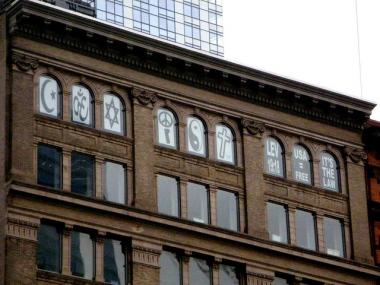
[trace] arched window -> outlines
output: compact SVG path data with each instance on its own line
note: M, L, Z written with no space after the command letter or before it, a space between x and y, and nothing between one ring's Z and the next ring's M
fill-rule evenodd
M72 90L72 121L83 124L93 126L93 98L91 93L89 89L83 86L84 85L73 85Z
M338 192L339 190L339 178L338 165L335 158L330 154L327 152L322 152L321 154L320 165L320 170L321 184L322 188L333 191Z
M173 148L177 148L178 144L177 140L178 134L178 125L177 120L174 114L174 113L169 110L164 108L160 108L157 112L157 139L159 144L164 146Z
M293 176L295 180L302 183L311 185L312 183L311 163L310 158L309 151L308 153L307 149L300 145L294 145L293 152Z
M103 98L103 123L104 129L108 131L113 132L120 134L124 134L124 127L125 125L124 120L125 116L124 111L124 107L123 103L119 97L112 94L105 94Z
M284 162L283 164L284 158L284 153L283 148L279 141L276 139L272 137L268 137L266 140L265 145L265 169L266 173L277 176L282 177L284 177Z
M39 95L38 100L39 104L39 113L50 116L55 117L59 117L61 114L61 91L59 85L57 81L51 77L46 75L44 75L39 77Z
M217 124L216 127L216 132L215 136L216 140L216 159L225 162L234 164L235 162L235 145L234 136L230 128L227 126L223 124Z
M206 138L205 134L206 130L202 121L196 117L190 116L192 117L188 117L187 122L187 146L188 152L197 155L202 156L206 156Z

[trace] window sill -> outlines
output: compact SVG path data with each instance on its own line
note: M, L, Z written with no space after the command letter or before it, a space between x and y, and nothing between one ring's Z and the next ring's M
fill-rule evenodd
M39 269L37 271L37 280L40 281L50 282L54 281L54 284L66 284L87 285L109 285L109 283L102 282L91 280L84 279L79 277L69 275L65 275L55 272L47 271Z

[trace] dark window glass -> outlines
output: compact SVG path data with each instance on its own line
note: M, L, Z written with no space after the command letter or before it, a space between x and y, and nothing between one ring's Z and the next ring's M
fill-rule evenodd
M61 164L62 166L61 157L61 151L57 148L45 145L38 145L38 184L50 187L57 189L61 189Z
M217 193L217 222L218 226L224 228L237 231L238 229L238 221L237 202L237 198L235 194L230 192L219 190Z
M309 249L312 250L316 250L315 226L315 222L314 217L312 213L300 210L296 210L296 235L297 245L303 248Z
M295 180L302 183L308 184L312 184L311 164L310 157L308 152L305 148L300 145L295 145L293 149L293 175Z
M288 243L288 232L287 215L287 211L285 207L281 205L272 203L267 203L268 226L268 228L269 236L270 240L283 243Z
M87 155L79 153L73 152L71 160L71 186L72 192L83 195L89 197L93 197L94 179L94 160L92 156Z
M323 188L329 190L337 192L339 191L339 177L337 165L335 158L327 152L323 152L321 155L320 167L321 185Z
M240 283L239 278L238 271L236 266L227 265L223 264L220 264L219 269L220 285L239 285Z
M55 226L46 224L41 224L38 233L37 264L39 269L51 271L58 272L60 271L61 249L61 237L59 229Z
M343 234L342 230L342 226L341 222L337 219L325 217L324 220L324 232L326 248L326 254L342 257L344 256Z
M125 167L121 164L110 162L105 162L105 181L104 198L108 201L124 204L126 200L125 197L125 187L126 183L125 178Z
M93 279L94 275L94 245L92 240L89 234L77 231L73 231L71 235L71 271L73 275L81 277L88 279Z
M211 285L211 274L210 267L206 260L191 257L189 261L189 284L192 285L201 285L199 284L206 285Z
M198 184L192 183L188 183L187 192L187 201L188 215L188 219L196 222L203 223L209 223L208 206L208 192L205 186Z
M104 276L105 282L109 283L113 285L126 285L126 257L124 249L121 241L110 239L106 239L104 243Z
M176 179L174 178L161 175L157 175L157 184L158 206L158 211L161 213L177 217L179 216L179 212L178 184Z
M273 285L290 285L290 284L286 279L278 277L275 277L274 280Z
M265 168L267 173L273 175L281 177L284 177L283 156L283 149L279 142L275 139L271 137L270 137L266 139L265 148Z
M171 252L166 251L162 251L159 262L160 262L160 285L180 285L181 283L181 263L176 254Z

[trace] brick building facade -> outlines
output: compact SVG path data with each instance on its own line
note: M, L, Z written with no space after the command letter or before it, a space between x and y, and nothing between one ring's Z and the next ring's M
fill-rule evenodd
M380 266L380 184L380 123L376 121L370 120L364 134L364 140L366 147L368 157L367 172L368 197L369 202L368 204L371 235L372 245L376 264Z
M257 285L300 284L375 285L380 278L380 271L374 265L369 232L363 142L363 127L374 105L370 103L275 76L140 36L44 2L23 0L14 2L4 8L0 24L2 39L0 46L3 76L0 80L0 208L5 237L0 240L6 247L0 265L5 284L185 284L224 284Z

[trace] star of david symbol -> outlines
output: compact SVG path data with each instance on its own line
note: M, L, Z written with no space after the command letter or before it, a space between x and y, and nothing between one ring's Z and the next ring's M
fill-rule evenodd
M107 104L109 103L104 104L106 105L106 113L105 118L108 119L111 127L112 129L113 127L114 123L119 124L118 117L119 109L117 108L116 107L114 103L114 98L112 98L111 101L111 103ZM111 118L110 111L112 108L113 110L113 114L114 114L113 118Z

